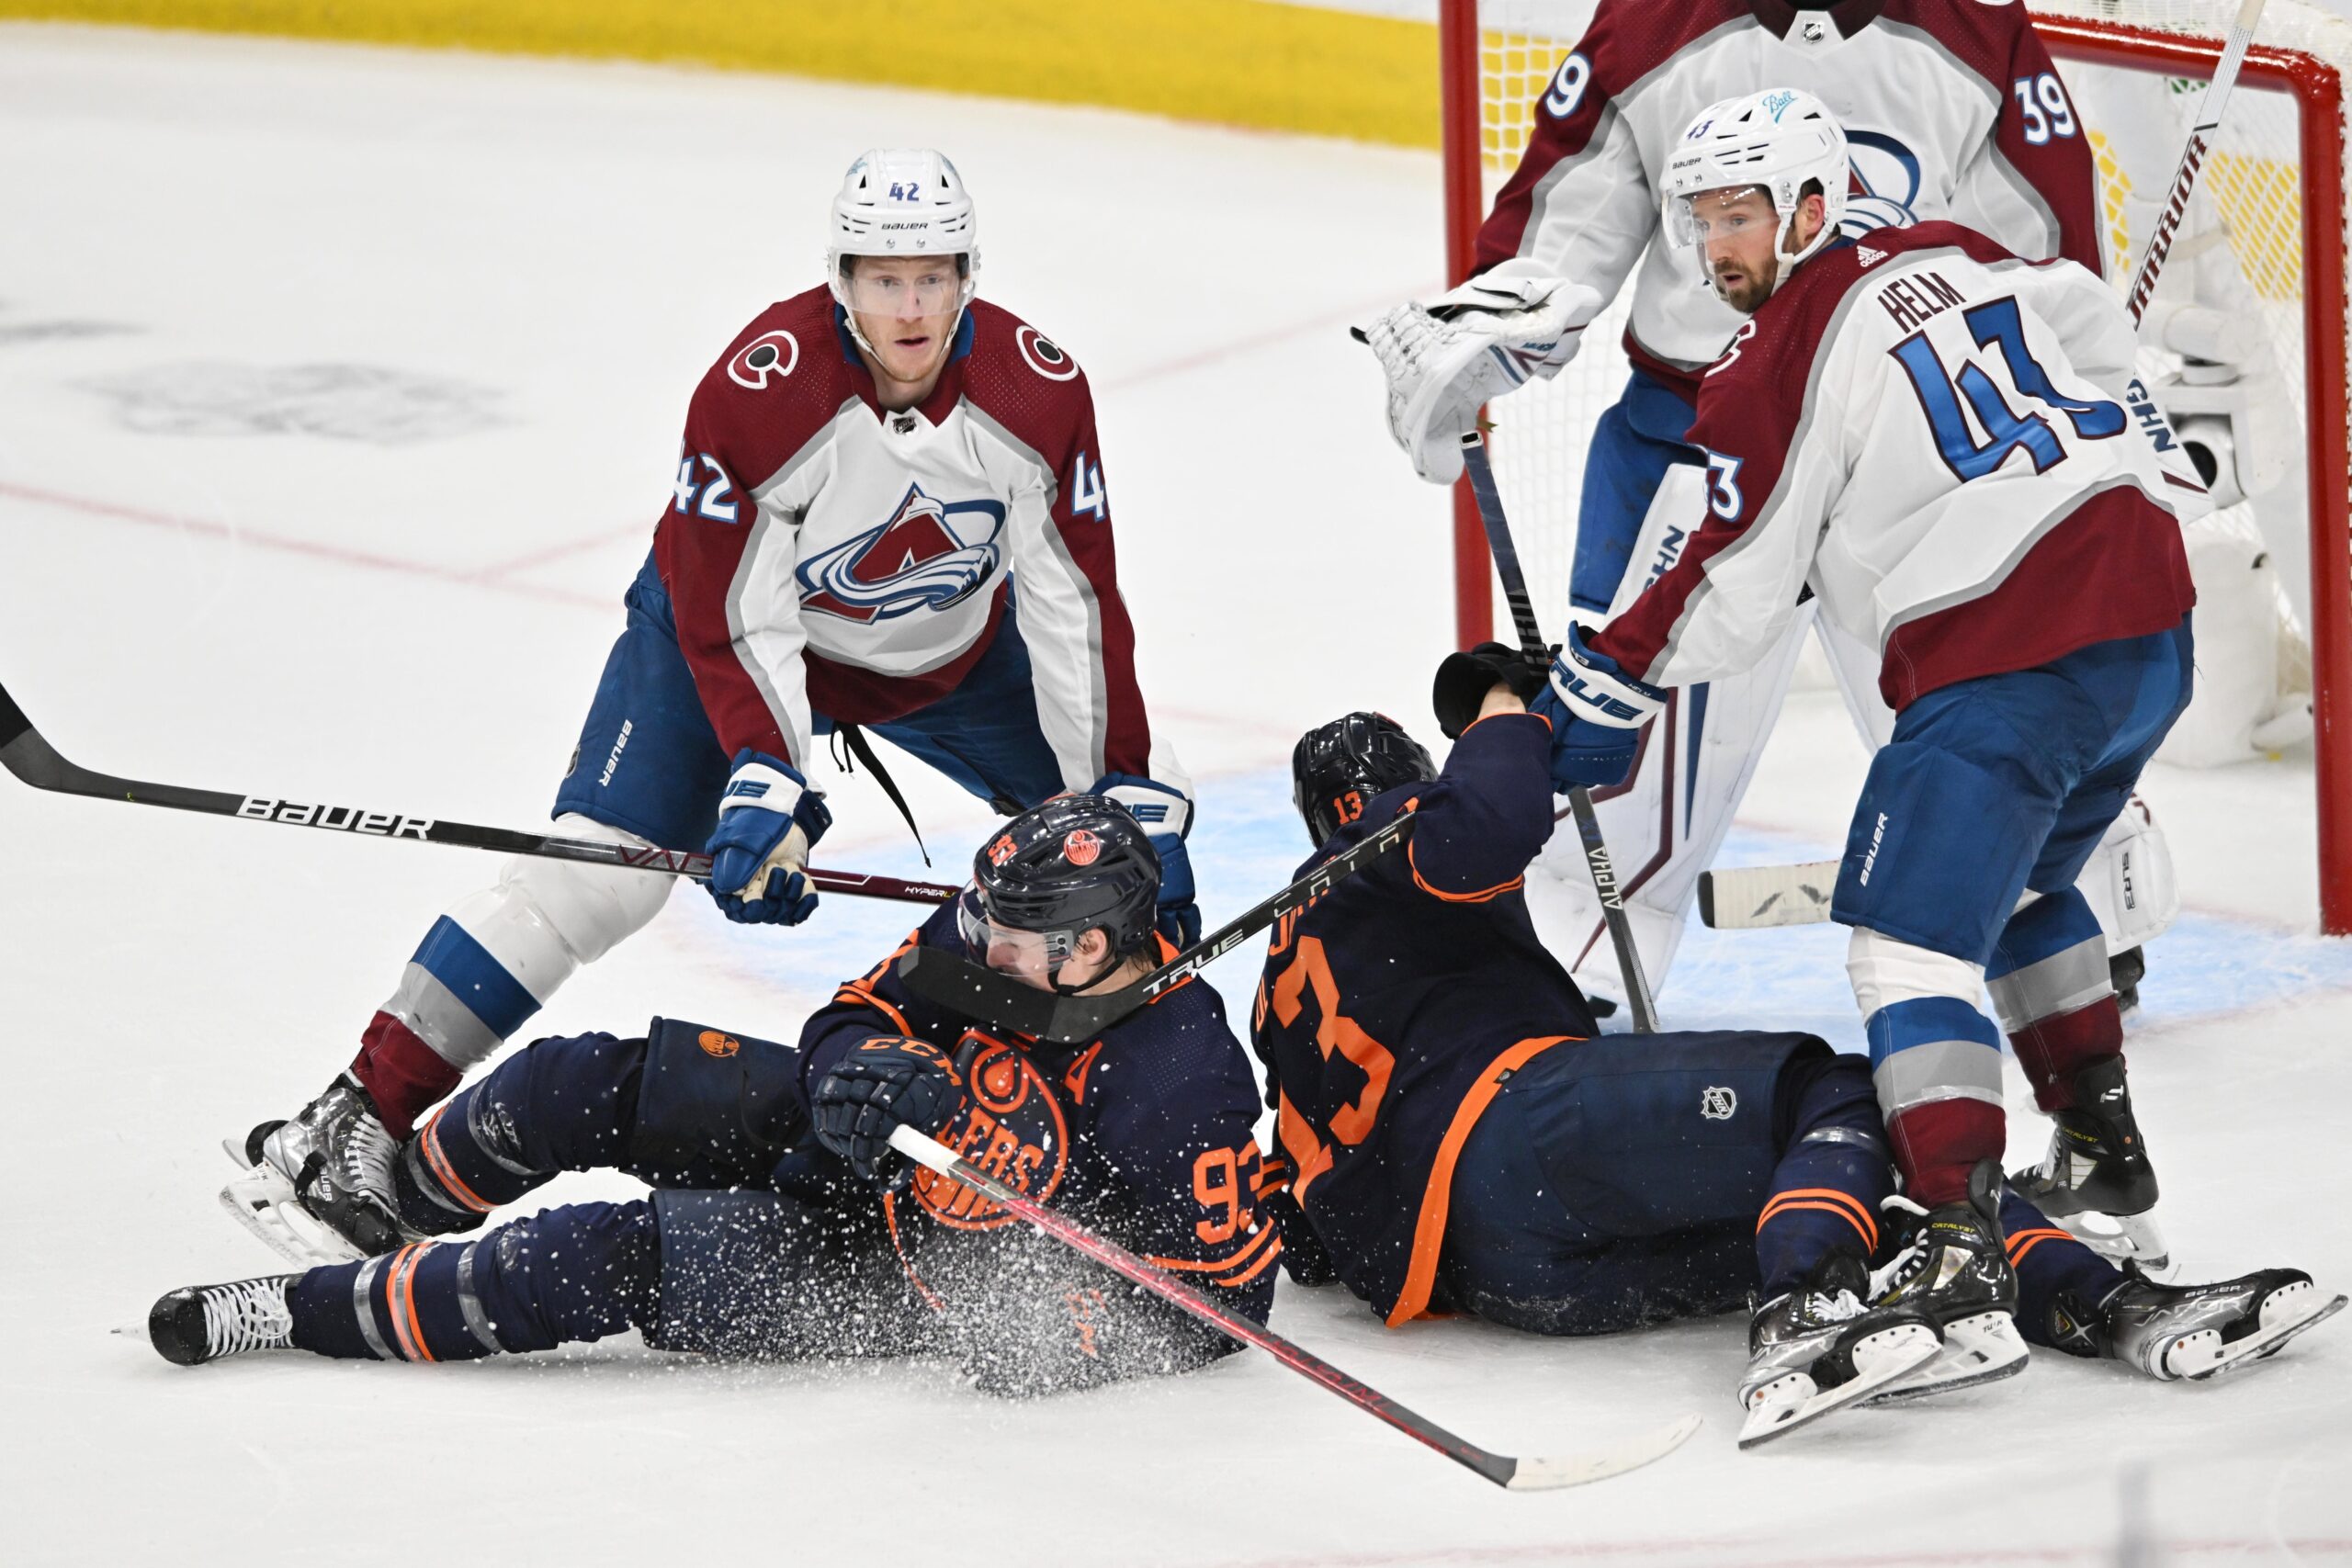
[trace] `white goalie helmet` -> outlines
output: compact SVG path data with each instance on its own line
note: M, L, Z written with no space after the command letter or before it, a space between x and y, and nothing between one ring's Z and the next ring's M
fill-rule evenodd
M942 153L929 149L874 149L864 153L850 165L831 209L831 237L827 257L828 276L836 299L848 306L843 270L847 257L953 255L959 259L960 303L967 304L974 295L979 263L974 204L955 165Z
M1796 88L1776 88L1720 101L1698 115L1674 147L1660 182L1663 220L1671 243L1684 249L1694 245L1691 200L1701 193L1730 187L1762 186L1769 192L1780 218L1775 288L1790 270L1836 239L1849 193L1850 168L1847 140L1840 122L1815 96ZM1808 182L1817 182L1826 208L1821 229L1799 253L1786 249L1802 194Z

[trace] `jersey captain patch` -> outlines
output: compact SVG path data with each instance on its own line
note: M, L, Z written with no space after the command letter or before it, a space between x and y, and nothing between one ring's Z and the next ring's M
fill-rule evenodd
M889 520L800 561L795 569L803 608L868 625L924 610L944 610L969 596L997 575L1006 508L999 501L940 502L912 484Z

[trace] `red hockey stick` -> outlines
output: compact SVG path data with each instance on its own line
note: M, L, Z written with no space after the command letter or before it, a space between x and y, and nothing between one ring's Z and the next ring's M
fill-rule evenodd
M1455 1436L1283 1337L1224 1308L1156 1267L1055 1211L1018 1192L929 1137L902 1123L889 1136L892 1148L939 1174L977 1190L1077 1251L1238 1341L1258 1348L1355 1405L1502 1487L1522 1491L1556 1489L1603 1480L1646 1464L1679 1448L1702 1423L1695 1414L1618 1444L1577 1455L1553 1458L1518 1458L1488 1451Z

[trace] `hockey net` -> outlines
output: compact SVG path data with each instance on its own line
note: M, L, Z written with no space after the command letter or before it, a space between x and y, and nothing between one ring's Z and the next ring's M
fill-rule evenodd
M2218 451L2243 476L2245 497L2200 526L2208 536L2234 536L2272 572L2278 629L2273 742L2293 741L2306 707L2316 752L2322 927L2352 933L2352 441L2347 438L2344 73L2352 71L2352 26L2302 0L2269 0L2165 273L2171 297L2228 310L2264 340L2243 374L2271 390L2248 451ZM2033 0L2033 17L2064 77L2096 156L2111 278L2120 296L2145 245L2237 0ZM1448 265L1457 278L1466 271L1476 228L1501 181L1518 165L1544 91L1589 22L1596 0L1442 0ZM1629 369L1620 345L1631 287L1585 334L1586 349L1551 381L1526 388L1495 409L1494 459L1539 615L1546 626L1563 625L1586 446L1596 418L1619 397ZM1456 501L1456 631L1465 641L1494 634L1495 594L1476 517L1464 494ZM2150 384L2184 370L2180 357L2147 347L2140 369Z

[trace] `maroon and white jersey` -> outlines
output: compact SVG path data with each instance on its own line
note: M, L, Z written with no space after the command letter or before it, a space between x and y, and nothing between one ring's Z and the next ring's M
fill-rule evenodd
M1069 788L1084 789L1111 771L1182 782L1172 757L1152 760L1153 739L1135 674L1133 626L1118 592L1114 547L1091 395L1084 376L1069 354L1009 312L979 299L967 308L937 388L918 409L886 413L830 290L820 286L762 312L702 378L691 403L672 503L656 531L655 557L703 705L729 753L748 746L801 765L809 752L813 713L865 725L898 718L948 694L978 660L1010 613L1028 650L1039 722Z
M1682 686L1746 670L1780 637L1809 587L1832 622L1881 652L1880 692L1898 711L1923 694L1964 679L2041 665L2094 642L2168 629L2194 605L2179 514L2203 509L2203 490L2147 393L2132 376L2135 333L2109 287L2072 262L2029 263L1961 225L1933 222L1838 243L1794 270L1703 378L1688 441L1706 451L1708 506L1677 560L1595 637L1592 646L1651 684Z
M1827 10L1798 11L1782 0L1600 0L1590 26L1535 106L1533 136L1478 236L1476 271L1519 256L1611 299L1639 264L1625 345L1634 364L1691 397L1698 372L1719 355L1742 319L1707 287L1693 255L1659 241L1660 202L1655 180L1692 120L1713 103L1776 87L1801 88L1821 98L1845 127L1852 164L1851 216L1900 223L1946 218L1980 230L2027 259L2071 258L2103 276L2093 156L2081 123L2023 5L1989 0L1844 0Z

